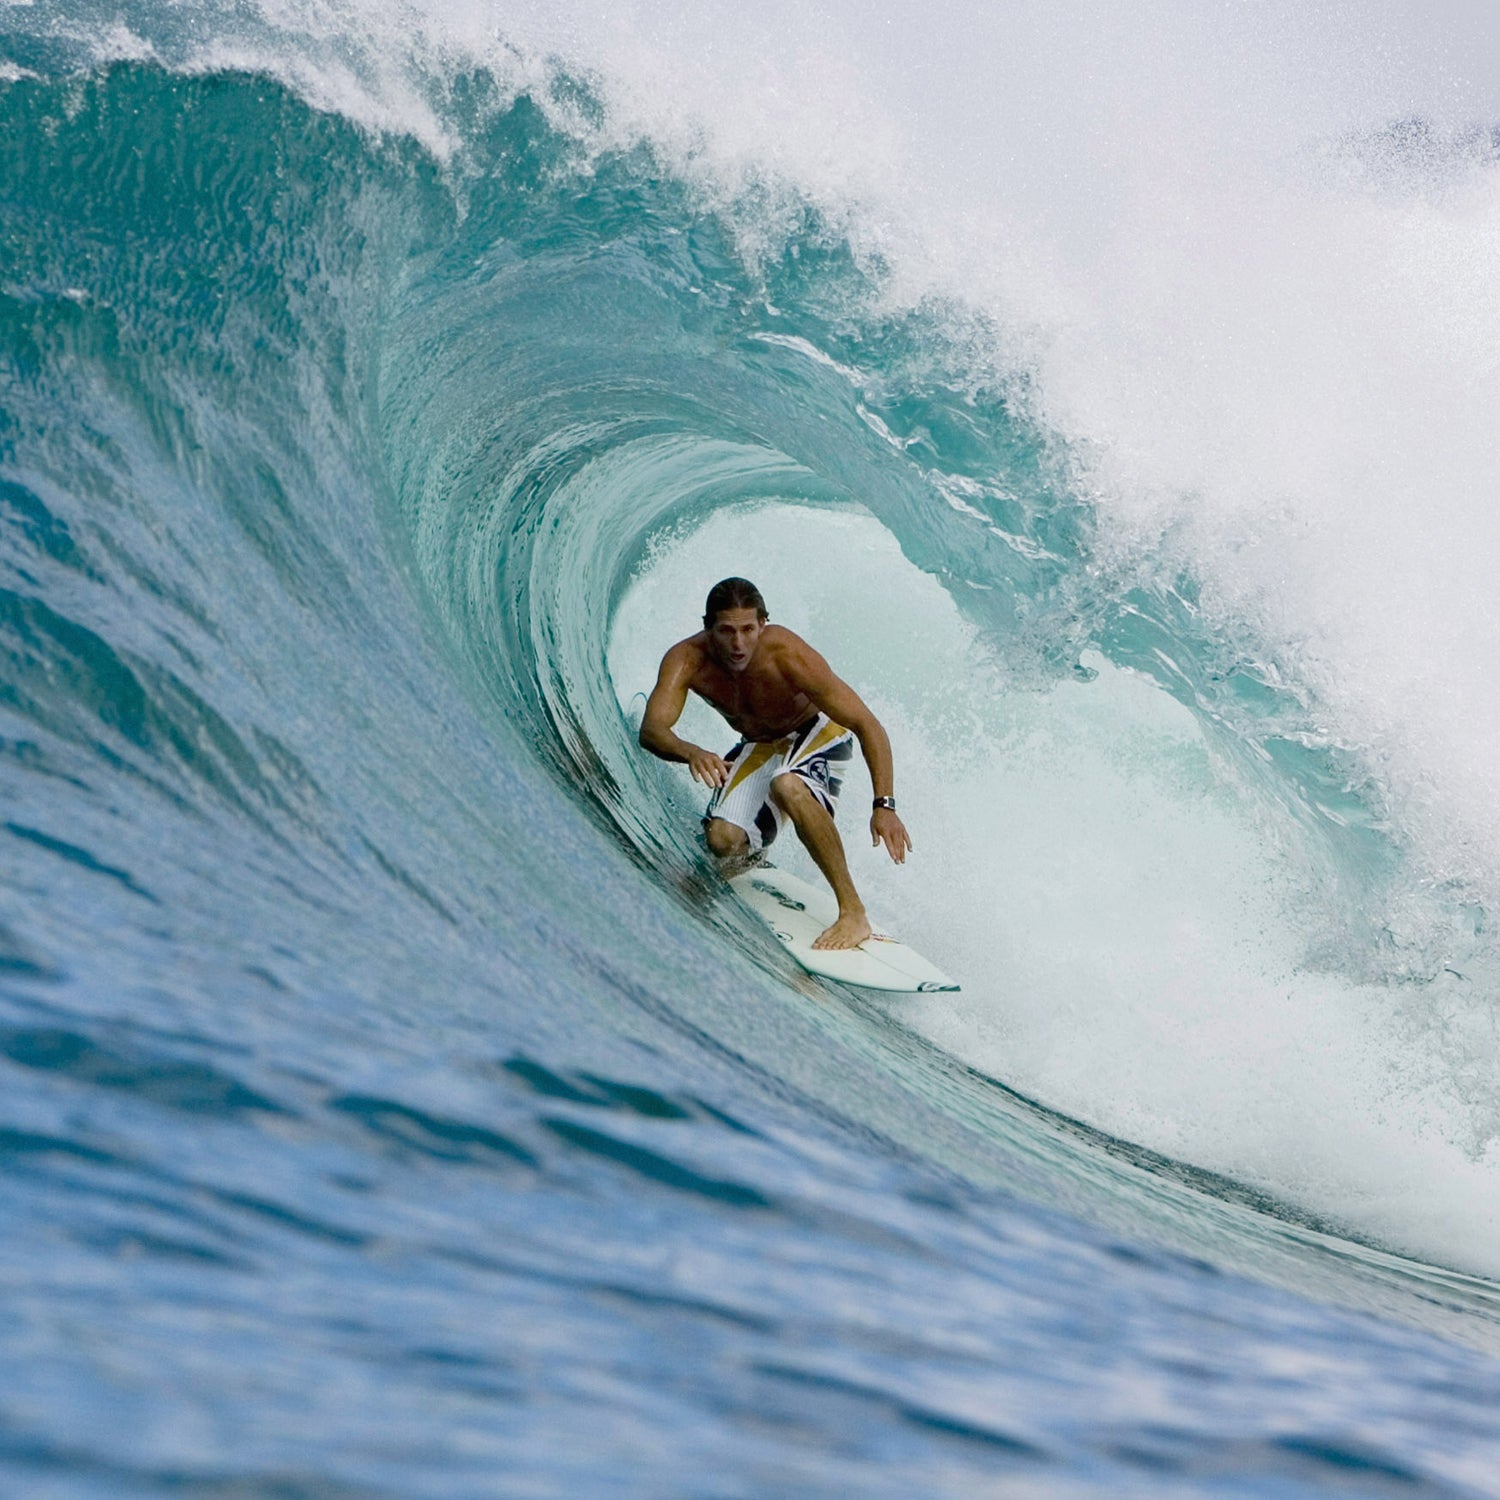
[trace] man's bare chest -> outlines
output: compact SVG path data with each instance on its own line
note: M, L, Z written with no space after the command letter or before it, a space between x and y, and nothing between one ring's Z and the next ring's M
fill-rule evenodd
M723 715L733 728L749 739L772 738L790 731L806 718L811 706L808 699L774 670L732 674L707 664L694 678L693 689Z

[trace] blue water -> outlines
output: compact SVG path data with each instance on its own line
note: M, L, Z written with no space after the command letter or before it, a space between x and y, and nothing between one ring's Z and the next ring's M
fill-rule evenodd
M1452 965L1485 962L1473 892L1422 885L1370 771L1311 728L1318 704L1200 604L1191 572L1118 566L1066 440L1038 422L1014 373L978 350L1002 329L941 299L901 308L882 295L886 268L811 200L779 199L773 249L750 254L735 222L646 144L581 147L595 104L586 78L504 88L482 69L449 68L430 101L448 147L326 107L268 67L183 65L174 11L133 15L157 52L110 61L25 8L0 33L0 871L0 1489L12 1495L1500 1495L1500 1265L1485 1258L1490 1098ZM889 714L918 848L906 893L862 868L934 955L964 970L966 1010L906 1006L806 980L722 897L695 843L690 791L633 749L628 705L658 653L692 622L712 548L774 534L772 612L808 628ZM1164 822L1323 903L1295 973L1329 1002L1389 1007L1396 1041L1447 1027L1418 1064L1441 1129L1393 1082L1366 1136L1361 1108L1221 1047L1208 1013L1155 1033L1145 1095L1205 1077L1223 1112L1190 1094L1156 1112L1097 1073L1048 1073L1046 975L1019 976L1025 892L958 838L1007 784L1091 735L1129 755L1097 765L1032 836L1112 858ZM1042 881L1047 961L1127 969L1105 901L1085 910ZM911 748L936 723L984 777L955 809L941 747ZM1117 886L1137 927L1163 887L1148 869ZM1404 933L1391 927L1392 891L1428 902ZM1107 831L1088 797L1126 809ZM1202 969L1211 995L1241 971Z

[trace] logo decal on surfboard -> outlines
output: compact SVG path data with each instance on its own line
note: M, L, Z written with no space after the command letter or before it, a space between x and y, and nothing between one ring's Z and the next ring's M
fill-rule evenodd
M795 899L767 881L756 879L751 882L755 889L768 895L782 906L789 910L801 912L806 910L806 903Z

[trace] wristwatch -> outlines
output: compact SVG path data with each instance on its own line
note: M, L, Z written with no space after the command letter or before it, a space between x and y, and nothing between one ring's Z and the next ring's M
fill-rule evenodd
M896 810L896 799L892 796L878 796L873 798L873 809L876 810L884 809L894 811Z

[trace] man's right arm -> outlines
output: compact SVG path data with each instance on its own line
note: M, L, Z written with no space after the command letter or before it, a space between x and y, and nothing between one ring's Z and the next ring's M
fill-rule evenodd
M730 774L727 764L718 754L684 740L673 731L685 706L694 668L688 642L672 647L663 659L656 684L648 700L638 738L642 747L662 760L687 764L694 779L709 787L722 786Z

